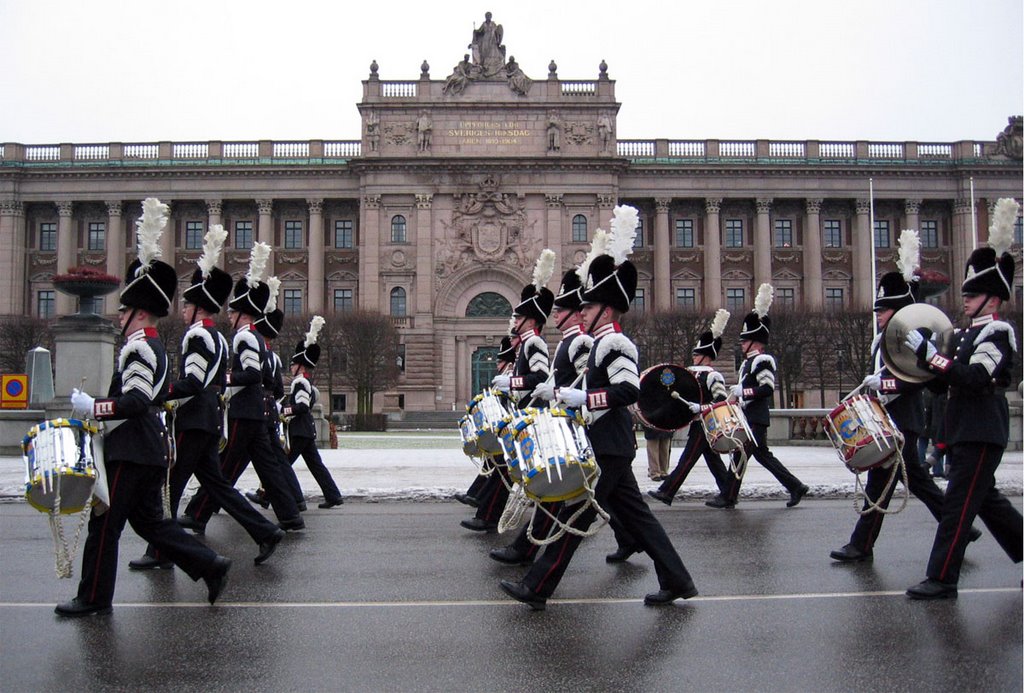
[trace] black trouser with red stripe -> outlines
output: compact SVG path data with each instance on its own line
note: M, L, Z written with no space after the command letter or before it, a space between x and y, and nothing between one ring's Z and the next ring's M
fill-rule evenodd
M1000 462L1005 447L984 443L965 442L952 444L948 456L950 468L941 517L929 559L926 577L948 583L958 583L961 566L968 542L968 532L976 516L980 517L1001 547L1015 563L1021 562L1024 525L1021 514L995 487L994 473Z
M541 503L535 511L533 522L533 537L539 540L547 538L555 528L555 518L559 515L564 505L563 501ZM514 541L510 544L510 548L521 554L532 561L540 547L529 539L530 530L530 523L528 522L523 525Z
M88 526L88 535L84 546L81 577L78 588L78 599L95 604L108 605L112 602L116 580L119 539L126 523L130 524L137 534L159 550L161 556L173 562L194 580L198 580L209 571L217 554L184 531L174 518L163 518L162 490L166 476L166 467L139 464L126 461L106 460L105 464L111 506L103 515L91 514Z
M495 456L494 462L497 469L486 479L478 497L478 504L475 517L489 523L497 523L500 519L508 499L512 483L503 456Z
M703 456L722 496L726 495L731 474L718 453L711 449L702 426L695 420L690 424L687 442L676 467L662 483L659 488L660 491L674 497L699 458Z
M770 450L767 441L768 425L750 423L749 426L754 439L747 447L748 455L752 457L766 469L792 494L802 486L802 482L786 468ZM728 492L723 495L728 502L735 503L738 498L742 480L733 476L728 483Z
M301 437L291 437L288 455L289 468L291 468L295 461L301 456L312 475L322 491L325 501L333 502L341 499L341 494L329 471L324 464L316 446L316 442L313 438Z

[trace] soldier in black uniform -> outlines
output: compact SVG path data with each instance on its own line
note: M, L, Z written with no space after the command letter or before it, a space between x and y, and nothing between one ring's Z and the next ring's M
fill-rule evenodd
M546 248L536 262L533 282L525 287L521 293L521 301L513 310L513 335L519 339L517 355L511 375L499 374L492 381L492 386L508 395L512 406L525 408L531 399L530 393L549 376L549 359L547 347L541 334L553 305L554 295L544 285L550 277L550 269L541 272L542 268L553 266L554 253ZM474 531L495 532L508 499L511 482L505 464L500 464L496 472L488 478L481 493L481 500L474 517L461 521L461 526Z
M719 454L710 447L703 426L696 417L689 425L687 442L676 467L656 490L648 490L648 495L670 506L676 494L697 461L703 456L722 496L727 492L730 472L726 467ZM710 331L703 332L692 352L692 365L689 369L694 375L701 390L702 402L713 403L724 401L729 394L723 377L712 365L720 352L722 345L721 335L729 318L729 312L719 308ZM699 417L702 408L698 403L687 402L692 412Z
M732 396L736 398L742 407L754 439L750 447L750 455L777 478L791 495L786 507L795 507L810 490L779 461L769 449L767 441L771 405L775 389L776 364L772 356L763 351L770 338L770 319L767 314L771 304L773 289L769 284L762 284L755 300L755 309L745 317L740 335L742 349L745 359L742 363L738 375L739 383L733 387ZM709 507L724 508L734 507L738 499L742 478L732 477L725 493L706 502Z
M930 477L926 468L920 464L917 440L924 427L923 384L900 380L883 367L864 378L863 386L876 391L893 423L904 436L902 455L905 465L909 491L919 498L936 520L940 519L944 494ZM916 302L920 289L920 282L913 275L917 268L917 258L912 254L907 257L904 271L888 272L881 277L874 307L878 332L872 351L878 357L880 343L889 320L898 310ZM873 557L873 546L880 532L886 514L877 510L860 515L848 544L829 553L832 559L842 562L870 561ZM887 509L895 490L895 484L888 483L892 470L875 467L867 472L864 511L873 506ZM916 242L908 244L901 236L901 256L906 245L917 246ZM980 531L971 528L972 540L980 537Z
M187 534L173 519L163 517L162 493L168 466L165 428L158 414L167 392L167 355L155 328L159 318L167 316L176 290L177 274L171 266L159 260L159 238L167 220L167 206L150 197L143 202L143 216L139 223L139 257L128 267L119 310L122 334L126 335L106 399L96 399L76 389L72 394L72 407L108 424L104 436L105 475L111 504L106 509L95 505L89 521L77 594L72 600L58 605L54 612L67 618L110 613L116 579L119 539L126 523L194 580L204 579L211 605L223 590L231 563Z
M582 283L576 269L565 272L558 294L554 297L552 315L556 328L562 332L562 338L557 346L552 365L553 377L536 386L530 396L541 406L545 406L554 399L555 388L575 386L586 365L593 339L582 331L579 309L582 301L580 290ZM489 555L495 560L506 564L521 565L532 563L540 546L529 540L529 524L524 524L516 539L508 546L492 549ZM564 502L541 503L541 509L536 512L533 528L533 537L546 538L555 526L554 519L564 506Z
M614 254L596 257L587 268L582 310L585 327L594 338L583 388L561 388L555 393L558 399L573 408L586 407L590 421L586 430L601 473L595 488L595 499L599 506L616 517L624 529L654 561L660 589L646 596L645 603L651 605L668 604L678 598L690 598L698 593L693 581L664 530L642 498L631 465L637 451L632 417L628 408L640 396L636 346L622 332L618 321L635 297L637 274L635 266L626 259L635 238L636 210L620 207L615 210L616 217L607 252ZM520 583L502 580L500 586L507 594L537 610L542 610L555 590L582 539L575 534L568 533L547 547ZM572 525L584 532L596 518L597 510L590 506ZM560 515L560 520L567 521L577 508L568 505Z
M263 368L267 357L264 341L253 324L264 314L270 291L263 274L270 250L269 245L259 242L254 245L248 274L235 284L234 297L229 303L228 317L236 331L232 341L232 365L227 385L231 394L228 407L229 432L227 446L221 458L222 471L227 479L237 479L251 460L269 497L281 528L287 530L303 529L304 524L293 496L289 490L280 464L268 440L263 387ZM200 489L190 502L179 521L183 526L203 533L206 524L216 507L216 503Z
M324 501L317 506L322 509L327 509L343 504L343 498L329 471L322 461L316 445L316 430L311 409L317 401L317 392L310 382L311 371L316 367L320 354L320 347L316 342L325 320L319 316L314 316L309 330L303 340L299 341L291 358L291 372L293 377L287 401L282 410L282 415L287 420L286 427L289 444L288 461L290 467L301 456L323 493Z
M948 444L949 475L940 519L927 567L927 579L906 591L911 599L956 598L961 565L970 538L969 531L976 516L981 518L998 543L1016 564L1022 561L1022 515L995 487L995 474L1009 437L1009 413L1004 391L1009 386L1016 341L1011 324L998 319L998 312L1010 298L1014 273L1014 261L1009 249L1018 206L1011 200L997 202L996 217L1001 215L1000 205L1010 206L1003 229L998 223L990 230L989 247L976 249L969 258L961 289L964 313L970 320L970 326L954 336L951 358L940 353L925 330L910 331L905 344L918 354L919 364L937 375L933 384L949 389L946 416L946 440Z
M206 235L203 254L193 275L191 286L183 292L182 318L189 327L183 338L178 380L169 385L167 400L178 403L173 415L176 455L170 478L170 504L172 517L177 514L179 501L193 473L204 489L248 532L260 548L254 562L259 565L269 558L285 533L253 508L221 474L218 450L222 421L219 399L224 385L230 354L226 340L216 328L213 319L230 295L233 283L230 275L216 266L226 232L217 224ZM171 563L161 557L151 544L142 558L129 561L129 568L136 570L173 567Z

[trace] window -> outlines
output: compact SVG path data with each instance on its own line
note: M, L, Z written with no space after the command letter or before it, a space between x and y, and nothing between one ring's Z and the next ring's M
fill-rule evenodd
M636 235L633 247L636 248L642 248L645 242L644 237L644 225L642 216L638 216L638 221L636 229Z
M347 396L344 394L335 394L331 396L331 412L345 412L347 404Z
M285 249L300 249L303 245L303 222L296 220L285 221L284 232L284 245Z
M876 220L874 226L875 248L887 248L891 247L889 220Z
M404 373L406 364L406 348L405 344L398 344L397 347L396 363L400 371Z
M45 222L39 224L39 250L44 251L55 251L57 244L57 223Z
M736 312L742 310L745 305L745 290L742 288L726 288L726 308L731 312Z
M696 308L696 290L693 288L676 288L676 306L679 308L691 310Z
M645 306L645 289L636 289L635 297L631 304L631 309L635 310L638 314L644 312Z
M774 222L774 246L777 248L789 248L793 247L793 231L792 220L786 219L776 219Z
M236 221L234 228L234 248L244 250L253 248L253 221Z
M507 318L512 312L512 306L502 295L495 292L483 292L473 297L468 304L465 313L467 317L503 317Z
M185 248L190 250L197 249L201 249L203 245L203 237L204 233L203 222L199 221L186 221L185 244Z
M776 288L775 293L774 302L783 308L790 309L795 308L795 288Z
M725 222L725 247L732 248L738 248L742 247L744 243L743 234L743 221L740 219L727 219Z
M303 312L302 289L286 289L283 291L284 299L282 309L285 315L298 315Z
M920 222L920 243L922 248L938 248L938 222L934 220L924 220Z
M87 230L87 250L92 251L105 251L105 222L89 222Z
M354 246L353 229L353 220L336 220L334 234L334 247L340 249L352 249Z
M404 288L396 287L391 290L390 295L390 314L394 317L403 317L407 315L406 300L406 292Z
M572 220L572 242L577 243L584 243L588 240L587 225L587 220L585 216L581 214L576 214Z
M687 248L694 248L694 224L692 219L677 219L675 226L675 243L676 247Z
M826 308L842 308L844 305L844 290L841 288L825 288L825 304Z
M823 246L826 248L838 248L842 247L842 239L841 220L829 219L824 221L823 228Z
M1023 241L1022 240L1022 231L1024 231L1024 217L1018 216L1015 223L1014 228L1014 243L1021 245ZM1018 307L1020 304L1018 301Z
M392 220L391 227L391 243L407 243L406 226L406 220L404 216L400 215L396 215Z
M353 289L335 289L334 294L334 312L343 312L352 310L354 307Z
M54 290L42 290L37 293L37 313L39 318L46 319L53 318L56 313L56 299Z

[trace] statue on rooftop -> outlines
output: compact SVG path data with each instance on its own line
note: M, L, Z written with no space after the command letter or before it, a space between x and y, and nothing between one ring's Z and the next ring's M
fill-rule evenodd
M502 26L492 21L492 12L486 12L484 22L479 28L474 28L471 42L468 47L471 51L473 65L480 66L482 78L487 79L504 76L506 48L502 45L503 31Z

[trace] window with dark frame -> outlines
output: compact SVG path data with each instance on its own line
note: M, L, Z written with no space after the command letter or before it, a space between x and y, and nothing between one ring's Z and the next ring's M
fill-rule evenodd
M348 219L335 221L334 247L338 249L351 249L354 247L353 226L353 221Z
M39 226L39 251L56 251L57 247L57 224L50 222L42 222Z
M334 312L342 312L351 311L354 307L354 294L352 289L334 289Z
M236 221L234 225L234 249L247 250L253 247L253 221Z
M637 288L635 293L635 297L631 304L631 308L638 313L644 312L645 308L645 290Z
M390 293L390 315L394 317L405 317L407 314L407 295L405 289L401 287L394 287Z
M696 309L696 290L693 288L688 288L685 287L676 289L676 307L684 309Z
M584 243L588 241L587 219L585 215L581 214L576 214L572 220L572 242L577 243Z
M284 299L282 309L285 314L289 316L300 315L303 311L303 293L301 289L285 289L283 292Z
M728 248L740 248L744 246L743 227L743 219L725 219L725 234L724 245Z
M55 317L56 311L56 298L54 290L41 290L37 292L37 314L40 319L49 319Z
M919 235L921 247L933 249L938 247L938 222L935 220L922 220L920 223L920 230Z
M641 248L645 245L644 232L644 224L642 216L638 216L636 231L636 235L633 247L636 248Z
M825 305L829 308L842 308L844 305L844 289L835 287L825 287Z
M779 248L792 248L794 244L793 241L793 225L792 220L786 219L776 219L774 222L774 247Z
M87 250L92 251L105 251L105 232L106 226L105 222L89 222L87 229Z
M677 219L675 223L675 243L676 247L685 248L693 248L695 244L694 233L694 221L691 219Z
M303 222L299 220L286 220L284 226L284 249L299 249L303 247Z
M780 308L792 309L795 308L795 289L790 287L780 287L775 289L775 302L777 302Z
M391 229L391 243L407 243L406 221L405 217L401 215L396 215L392 218Z
M842 233L842 227L841 220L835 219L826 219L823 224L823 247L828 248L841 248L843 244Z
M203 245L204 225L203 221L187 221L185 227L185 248L191 250L201 249Z
M726 308L731 312L736 312L742 310L745 306L745 289L741 288L726 288Z
M889 220L876 220L874 224L874 240L876 248L891 248L890 227Z

